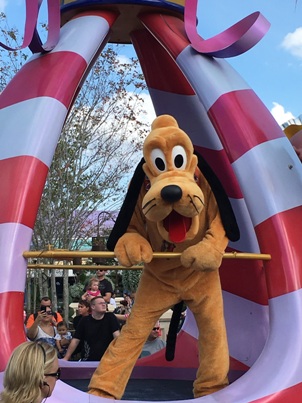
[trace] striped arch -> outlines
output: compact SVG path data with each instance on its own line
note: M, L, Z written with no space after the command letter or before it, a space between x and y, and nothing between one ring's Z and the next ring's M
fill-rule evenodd
M2 93L0 99L0 117L2 124L0 158L0 245L1 267L0 298L0 310L2 317L15 318L15 312L20 313L19 321L9 319L1 331L5 336L0 353L0 370L4 370L7 361L13 348L25 340L25 336L21 316L23 309L27 264L22 255L24 250L29 249L36 216L46 178L63 124L82 79L90 68L93 58L106 41L109 30L116 17L115 13L95 11L78 15L61 29L60 41L52 52L33 56L21 69Z
M238 242L229 244L229 250L270 253L273 260L266 262L225 261L221 269L227 327L230 347L233 384L216 393L199 399L203 402L273 402L296 401L301 392L302 376L302 354L300 337L302 330L301 252L299 243L302 235L301 221L302 211L302 171L301 164L283 133L266 108L248 85L225 61L198 54L190 45L183 29L183 21L175 17L147 12L140 17L143 27L130 33L142 67L157 114L168 113L174 115L183 129L189 134L195 146L216 172L227 192L234 209L242 235ZM1 137L0 160L0 254L1 258L0 311L2 318L9 318L1 327L0 372L4 369L12 349L25 339L22 316L27 263L21 253L29 249L35 220L46 177L63 124L81 83L91 66L93 60L108 39L111 26L117 17L114 12L89 10L81 13L62 26L59 44L49 53L32 57L9 84L0 96ZM148 368L156 369L161 377L176 376L192 377L196 368L196 328L190 313L178 338L179 359L173 364L166 363L161 352L138 363L134 372L148 374ZM75 390L59 382L51 399L55 402L99 402L104 400ZM61 364L70 367L72 363Z

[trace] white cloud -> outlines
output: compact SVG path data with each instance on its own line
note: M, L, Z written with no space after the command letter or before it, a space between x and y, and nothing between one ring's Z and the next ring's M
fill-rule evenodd
M284 38L281 44L281 47L285 49L287 51L294 56L302 59L302 27L299 27L293 32L287 34Z
M119 63L124 64L132 64L131 58L125 55L119 55L118 54L117 59L119 62Z
M271 110L271 112L273 116L279 125L281 125L291 119L295 119L294 115L290 112L285 112L285 108L281 105L276 102L273 102L273 107Z

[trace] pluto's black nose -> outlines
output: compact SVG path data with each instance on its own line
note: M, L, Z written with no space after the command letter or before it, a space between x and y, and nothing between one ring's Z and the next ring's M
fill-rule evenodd
M175 185L166 185L161 191L161 195L162 199L170 203L175 202L181 199L182 195L182 190L179 186Z

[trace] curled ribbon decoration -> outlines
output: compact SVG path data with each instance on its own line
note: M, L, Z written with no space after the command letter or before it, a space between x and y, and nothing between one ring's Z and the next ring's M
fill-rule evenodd
M260 12L256 12L251 14L221 33L211 38L205 40L198 35L196 27L197 0L186 0L184 11L184 20L185 30L193 48L197 51L201 53L220 58L237 56L247 51L259 42L269 29L270 24ZM59 40L60 28L60 2L57 0L47 0L48 10L48 34L46 43L43 45L37 30L38 13L43 0L26 0L26 16L24 38L21 46L17 48L12 48L0 42L0 46L8 50L20 50L28 46L33 53L43 52L52 50Z
M60 29L60 2L57 0L47 0L48 18L48 33L46 42L43 45L37 30L37 25L39 10L43 0L26 0L26 16L23 43L19 47L15 48L10 47L0 41L0 46L7 50L12 51L23 49L29 47L33 53L46 52L52 50L59 41Z
M270 24L266 18L259 12L252 13L235 24L226 30L208 39L201 38L197 32L196 26L197 4L197 0L186 0L184 11L184 20L185 30L193 48L200 53L219 58L233 57L241 54L247 51L258 43L268 31Z

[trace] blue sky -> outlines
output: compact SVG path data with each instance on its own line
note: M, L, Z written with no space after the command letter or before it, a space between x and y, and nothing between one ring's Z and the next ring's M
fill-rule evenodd
M301 100L302 86L302 0L286 0L199 0L198 11L198 32L205 39L217 34L226 29L246 16L256 11L260 11L271 23L271 28L263 39L253 48L243 55L228 59L229 62L253 89L280 124L290 118L297 117L302 114L302 104ZM0 0L0 10L6 13L10 25L18 28L23 33L25 0ZM42 4L42 17L47 2L44 0Z
M253 48L246 53L237 57L228 59L228 61L253 89L280 124L292 117L297 117L302 114L301 92L302 88L302 1L288 0L211 0L199 2L198 19L199 17L198 32L204 38L208 38L224 30L251 13L258 11L271 23L271 27L263 39Z

